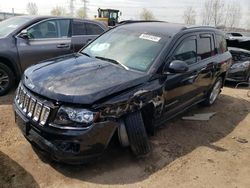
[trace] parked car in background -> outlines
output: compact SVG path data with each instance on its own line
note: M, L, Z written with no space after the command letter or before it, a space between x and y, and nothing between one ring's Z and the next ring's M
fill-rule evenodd
M227 79L228 81L243 82L250 83L250 51L239 48L237 48L229 47L229 51L231 52L233 61L232 65L229 70L228 72Z
M15 82L19 80L24 70L31 65L50 58L71 53L76 52L89 42L108 29L103 23L97 21L60 17L42 16L17 16L0 22L0 96L6 94L11 89Z
M187 27L183 25L152 21L148 22L127 23L114 27L93 41L76 54L53 59L37 65L32 66L26 70L17 90L14 105L16 123L28 140L56 160L68 163L83 163L101 155L108 145L112 137L117 133L122 146L131 148L132 152L137 156L146 155L150 150L148 135L153 134L155 128L161 125L166 121L194 105L200 103L211 106L216 100L222 88L228 70L231 65L231 55L227 49L224 34L215 28L207 27Z

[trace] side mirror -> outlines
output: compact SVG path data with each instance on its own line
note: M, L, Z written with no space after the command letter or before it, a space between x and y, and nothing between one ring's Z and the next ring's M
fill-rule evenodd
M168 72L173 73L183 73L187 72L189 68L187 63L185 61L175 60L173 61L169 64L169 67L167 69ZM166 72L165 70L164 72Z
M28 31L25 29L26 30L22 30L19 34L18 37L25 39L29 39Z

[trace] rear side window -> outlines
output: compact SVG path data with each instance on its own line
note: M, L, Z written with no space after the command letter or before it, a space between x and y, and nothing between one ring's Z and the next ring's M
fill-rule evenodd
M211 57L213 55L212 50L212 36L209 34L201 34L199 39L198 46L198 55L201 60Z
M216 42L217 40L216 44L216 47L217 53L221 54L227 51L227 43L225 37L222 35L216 34Z
M74 36L81 35L86 35L86 32L85 23L81 22L73 22L73 34Z
M91 23L85 23L86 27L86 31L87 35L99 35L105 31L99 26L95 24Z
M188 37L190 38L186 38L177 48L176 52L174 53L173 60L179 60L184 61L189 65L196 63L197 59L197 40L193 37Z

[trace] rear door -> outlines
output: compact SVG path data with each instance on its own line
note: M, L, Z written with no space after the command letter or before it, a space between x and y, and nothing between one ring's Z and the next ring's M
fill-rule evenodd
M216 58L216 54L215 41L215 37L213 33L203 32L205 33L199 33L198 38L198 51L197 49L198 55L197 53L198 58L198 62L195 66L194 64L194 69L197 71L195 76L196 94L199 95L203 95L208 89L213 82L213 79L215 76L216 69L220 68L217 66L219 62Z
M75 52L79 51L80 49L94 39L104 32L104 29L97 24L83 20L74 20L72 30L73 30L72 35L72 48L73 48Z
M17 47L22 68L24 70L31 65L47 59L61 55L67 54L72 52L71 47L71 40L70 19L50 19L48 20L42 21L33 25L26 29L29 35L29 39L25 39L17 37Z

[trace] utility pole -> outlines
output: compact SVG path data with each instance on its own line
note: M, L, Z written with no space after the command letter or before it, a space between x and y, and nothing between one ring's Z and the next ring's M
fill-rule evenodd
M70 16L72 16L73 18L74 14L74 0L70 0L69 8L70 10Z
M87 16L87 5L88 1L86 0L82 0L84 4L84 8L83 6L84 12L84 18L88 17Z

